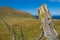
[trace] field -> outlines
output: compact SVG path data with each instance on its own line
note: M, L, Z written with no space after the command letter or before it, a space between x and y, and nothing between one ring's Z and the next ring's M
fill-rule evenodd
M27 13L28 12L20 11L20 10L12 9L12 8L7 8L7 7L0 7L0 40L13 40L14 39L14 37L16 38L16 40L22 40L21 27L22 27L23 35L24 36L24 40L37 40L37 39L41 33L42 31L40 27L41 26L40 20L39 19L36 19L36 17L29 13ZM57 32L58 33L58 38L60 39L60 20L56 20L57 19L53 20L54 21L54 25ZM45 37L44 38L42 38L42 40L45 40ZM4 22L5 22L5 23ZM14 35L15 35L15 36ZM14 36L14 37L13 37Z
M10 30L8 30L8 27L2 23L2 20L0 20L0 40L13 40L13 30L12 32L13 28L12 30L13 27L15 32L16 38L16 40L21 40L22 36L21 38L21 34L20 27L22 27L23 32L24 36L24 40L37 40L37 39L41 33L41 31L42 31L40 27L41 23L40 23L39 19L35 19L31 18L33 19L27 18L7 18L3 19L10 25ZM56 30L58 34L58 38L60 39L60 20L54 20L54 25ZM42 38L42 40L45 40L45 38Z

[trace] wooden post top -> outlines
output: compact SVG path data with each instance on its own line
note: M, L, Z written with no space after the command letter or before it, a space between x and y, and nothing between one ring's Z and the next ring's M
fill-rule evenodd
M48 13L48 9L46 4L42 5L42 6L38 8L38 14L40 18L40 19L45 18L46 13Z

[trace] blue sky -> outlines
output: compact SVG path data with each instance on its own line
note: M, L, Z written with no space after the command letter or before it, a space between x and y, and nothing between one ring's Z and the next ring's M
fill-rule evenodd
M60 15L60 0L0 0L0 6L5 6L13 8L24 11L28 12L34 15L38 15L37 8L43 4L47 4L48 6L49 12L50 10L51 15Z

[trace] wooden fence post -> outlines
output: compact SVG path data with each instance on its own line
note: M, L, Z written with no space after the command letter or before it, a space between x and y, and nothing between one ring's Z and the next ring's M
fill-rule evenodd
M21 25L20 28L22 40L24 40L24 36L23 31Z
M16 37L16 35L14 27L12 27L13 29L13 40L17 40Z
M46 40L58 40L57 35L57 31L56 33L55 29L53 25L53 21L51 17L51 13L50 15L48 8L47 9L47 5L43 5L39 8L38 9L38 14L40 18L42 27L44 32L44 36L46 37Z

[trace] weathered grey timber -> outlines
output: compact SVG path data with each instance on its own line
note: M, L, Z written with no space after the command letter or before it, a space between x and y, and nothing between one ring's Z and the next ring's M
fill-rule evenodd
M17 40L16 37L16 35L14 27L12 27L13 29L13 40Z
M42 5L39 9L38 7L38 14L40 18L41 24L42 27L44 32L44 36L46 37L46 40L58 40L57 36L57 32L56 32L54 27L52 17L51 19L51 14L50 14L46 4Z
M24 36L23 31L21 26L20 25L21 36L22 37L21 40L24 40Z

